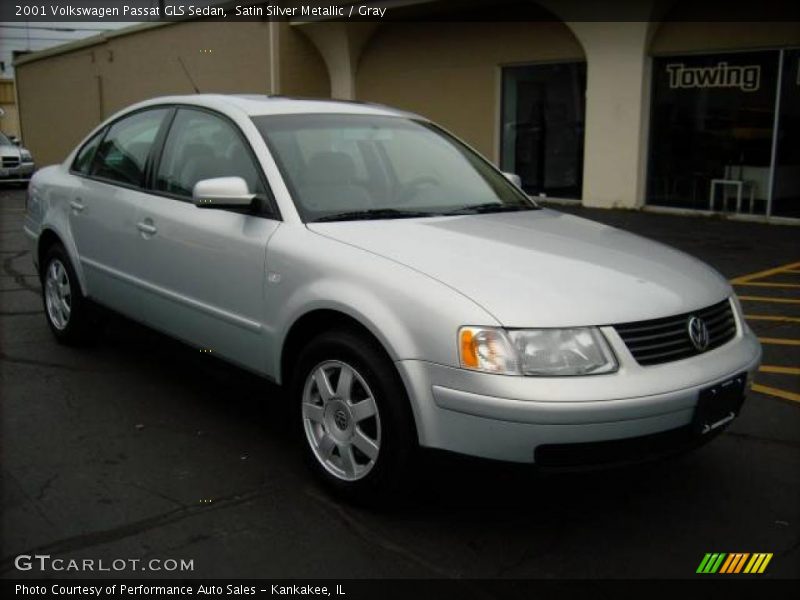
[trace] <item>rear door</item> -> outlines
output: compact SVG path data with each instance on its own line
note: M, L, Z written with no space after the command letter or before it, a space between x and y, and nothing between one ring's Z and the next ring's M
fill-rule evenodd
M161 107L139 111L121 118L88 141L78 154L72 169L75 179L75 187L71 195L69 210L69 223L84 275L89 296L110 307L138 319L142 319L142 293L136 281L131 275L140 240L136 222L137 204L148 195L143 189L149 157L170 109Z
M266 362L266 345L264 339L264 291L267 242L279 225L268 197L268 188L249 144L236 125L221 115L204 109L179 108L169 128L154 174L151 193L138 202L137 222L140 226L140 248L135 257L134 274L143 281L148 292L148 318L157 328L251 369L263 372ZM256 211L198 208L191 202L192 189L200 179L238 175L246 180L251 193L259 194L263 201Z

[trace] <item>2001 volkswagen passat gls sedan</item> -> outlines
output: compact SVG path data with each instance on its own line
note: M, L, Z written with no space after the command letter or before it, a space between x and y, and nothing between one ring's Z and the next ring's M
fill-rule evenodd
M63 342L79 342L91 326L90 305L102 305L288 386L312 468L329 483L354 495L368 495L398 486L409 473L418 445L500 460L554 464L647 455L663 447L710 437L735 417L760 358L760 346L746 324L729 284L711 268L680 252L597 223L539 208L505 176L463 143L421 117L370 105L248 96L197 95L154 99L119 113L93 131L62 164L39 170L30 186L25 227L42 280L46 317L55 336Z

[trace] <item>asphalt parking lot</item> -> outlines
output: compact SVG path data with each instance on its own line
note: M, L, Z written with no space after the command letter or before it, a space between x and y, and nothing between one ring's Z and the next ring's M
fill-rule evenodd
M122 319L113 319L96 345L78 350L57 346L45 324L37 281L21 229L24 192L0 190L0 362L2 493L2 538L0 576L7 578L42 576L14 569L14 557L23 554L47 554L64 558L193 560L194 571L177 573L125 571L114 576L246 577L603 578L692 578L705 552L774 553L764 578L800 577L800 228L620 211L570 210L669 243L710 263L736 284L753 329L765 340L764 372L735 424L712 443L686 455L655 464L602 472L550 475L523 468L434 457L424 466L422 489L412 500L391 510L367 510L342 504L317 487L303 466L282 392L257 378Z

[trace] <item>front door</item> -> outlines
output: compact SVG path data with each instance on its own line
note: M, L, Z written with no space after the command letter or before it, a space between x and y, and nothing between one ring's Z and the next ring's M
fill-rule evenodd
M585 63L559 63L512 67L503 69L503 89L501 135L501 165L503 171L516 173L521 177L523 189L531 195L573 199L580 199L582 190L586 72Z
M155 168L154 191L140 202L137 217L141 239L135 270L148 292L147 318L155 327L252 370L263 372L266 364L266 345L264 339L264 294L266 250L268 241L281 222L270 217L266 208L253 212L199 208L191 202L192 189L198 180L236 175L245 179L251 192L265 198L267 191L262 172L255 161L248 143L236 126L222 117L206 110L179 108L166 138L159 163Z

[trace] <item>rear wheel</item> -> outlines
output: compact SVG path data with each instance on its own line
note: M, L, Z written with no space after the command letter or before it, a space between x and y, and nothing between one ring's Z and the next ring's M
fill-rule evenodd
M65 250L60 244L55 244L46 251L41 273L43 300L47 322L57 341L67 344L79 344L87 341L91 327L88 302L83 295L73 267Z
M354 332L341 330L323 333L308 344L300 354L293 380L293 395L298 402L306 456L312 469L329 487L353 500L366 502L395 499L406 491L411 482L412 466L416 448L416 437L408 399L403 385L391 361L377 342Z

